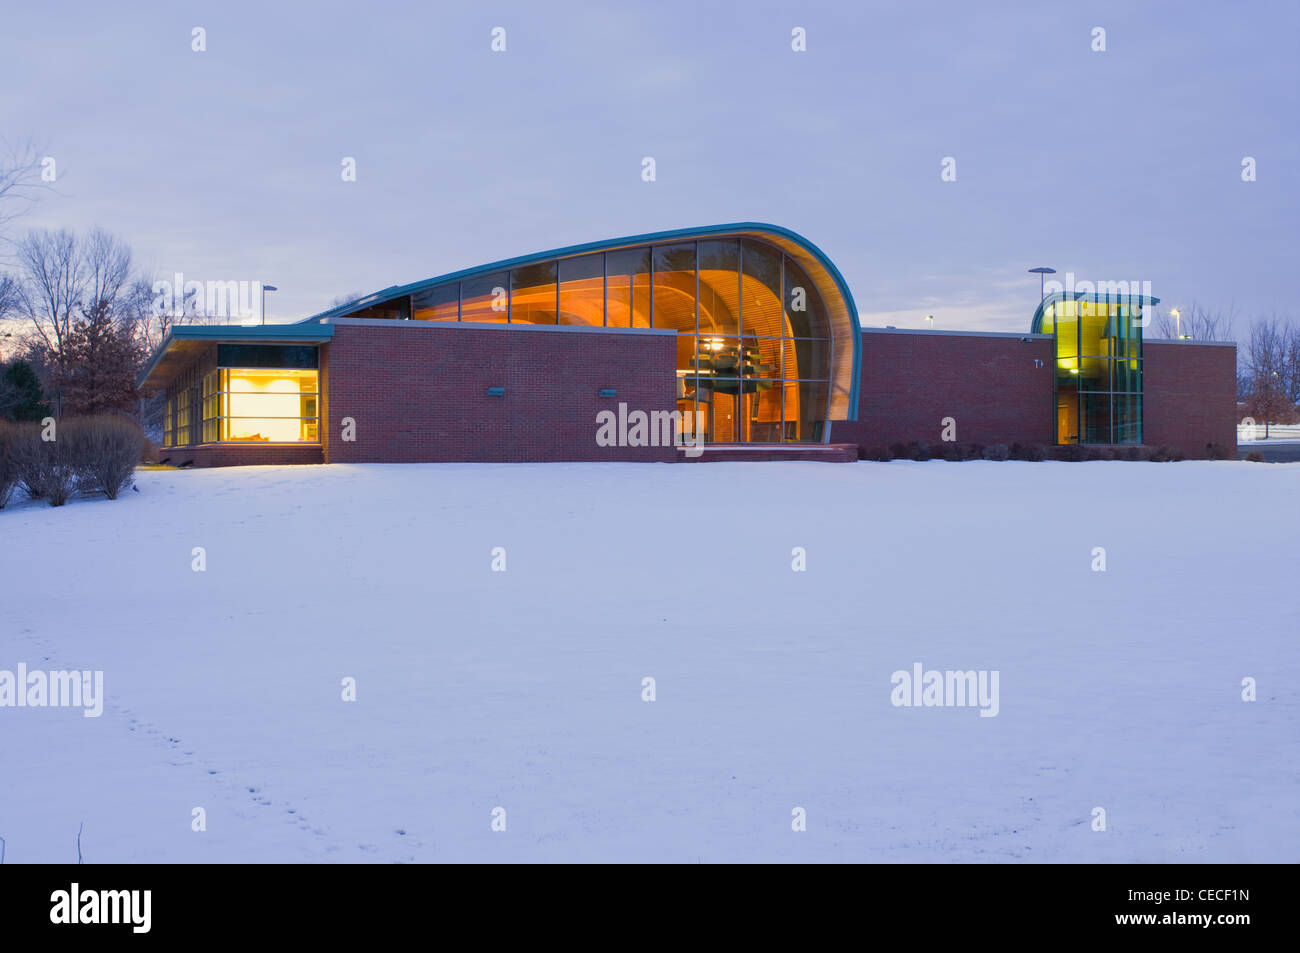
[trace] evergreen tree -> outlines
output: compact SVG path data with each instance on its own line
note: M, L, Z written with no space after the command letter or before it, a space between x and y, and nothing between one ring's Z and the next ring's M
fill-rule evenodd
M5 366L0 374L0 417L12 421L38 421L50 415L50 408L45 401L39 379L29 363L17 358Z

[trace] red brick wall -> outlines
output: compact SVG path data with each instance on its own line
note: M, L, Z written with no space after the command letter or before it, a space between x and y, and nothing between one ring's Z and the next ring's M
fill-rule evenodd
M319 464L324 462L322 448L316 445L270 444L251 443L247 444L234 444L187 446L168 448L159 448L157 455L160 461L165 460L172 465L179 465L187 462L196 467L210 467L256 465Z
M1053 366L1053 341L1047 337L1024 341L1018 336L983 335L882 330L864 332L857 422L835 421L830 432L832 441L853 441L865 449L915 441L940 444L943 417L955 418L957 442L1054 445Z
M1181 450L1188 458L1204 458L1208 442L1225 447L1230 459L1236 459L1236 347L1231 344L1145 340L1143 346L1144 368L1144 443L1149 446L1167 446Z
M597 413L625 402L630 410L674 410L675 337L612 332L468 327L404 321L391 326L338 324L324 354L329 382L324 418L329 462L548 461L673 461L672 447L602 448L595 443ZM341 440L343 418L355 419L355 442ZM505 386L504 397L487 397L487 387ZM616 388L616 397L598 397L601 388Z

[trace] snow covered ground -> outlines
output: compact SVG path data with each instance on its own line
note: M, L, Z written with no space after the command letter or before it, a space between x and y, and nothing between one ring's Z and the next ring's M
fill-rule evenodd
M1298 463L788 463L688 465L384 465L145 472L120 501L78 500L61 509L22 503L0 512L0 669L102 669L107 700L102 718L56 708L0 708L0 827L9 863L75 860L79 824L85 861L1300 861L1300 656L1296 599ZM925 669L998 671L1000 711L891 705L893 672ZM1257 679L1258 701L1241 700L1245 677ZM357 701L342 701L342 679L356 678ZM806 809L807 831L791 831L793 808ZM794 547L806 549L806 572L791 571ZM506 572L492 572L493 548L505 548ZM655 678L656 701L642 701L642 678ZM493 808L506 808L506 831L492 831ZM193 808L206 810L206 831L191 830ZM206 572L192 571L194 547L206 550ZM1093 572L1094 547L1105 547L1106 572ZM1095 807L1105 808L1107 831L1092 830Z

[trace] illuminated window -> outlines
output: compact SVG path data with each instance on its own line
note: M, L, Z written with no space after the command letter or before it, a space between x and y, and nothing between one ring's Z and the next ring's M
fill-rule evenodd
M189 400L190 392L188 387L182 387L178 393L177 401L176 439L177 445L183 446L191 444L190 427L190 413Z
M464 280L461 284L461 318L462 322L506 323L508 318L510 277L509 272L500 272Z
M607 327L650 328L650 248L635 248L606 253L607 285Z
M511 273L509 320L511 324L548 324L553 325L557 323L557 266L555 260L514 269Z
M1041 328L1055 335L1056 365L1057 443L1137 444L1142 442L1142 403L1141 302L1111 299L1081 299L1055 302L1044 309Z
M459 283L453 282L419 292L412 296L412 318L416 320L447 321L459 321Z
M559 264L560 287L559 298L559 323L567 325L602 326L604 322L604 256L600 253L561 260Z
M219 373L220 423L220 439L224 441L251 442L318 442L318 371L299 369L222 368Z
M163 447L169 447L174 446L174 424L175 402L174 398L167 398L163 426Z
M214 369L203 377L202 388L201 439L204 443L217 442L219 432L219 382L218 371Z

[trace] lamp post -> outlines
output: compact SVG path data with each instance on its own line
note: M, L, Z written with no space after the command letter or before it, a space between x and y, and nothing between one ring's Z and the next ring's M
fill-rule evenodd
M267 291L274 292L279 289L275 286L262 284L261 288L262 292L261 299L261 321L262 325L266 325L265 316L265 295Z
M1045 274L1055 274L1056 270L1050 267L1040 266L1028 270L1028 273L1036 273L1040 275L1040 302L1045 296Z
M1175 318L1176 324L1176 338L1181 340L1183 337L1181 334L1180 313L1180 309L1176 308L1170 308L1170 314Z
M929 323L928 327L932 330L933 328L934 314L928 314L925 318Z

